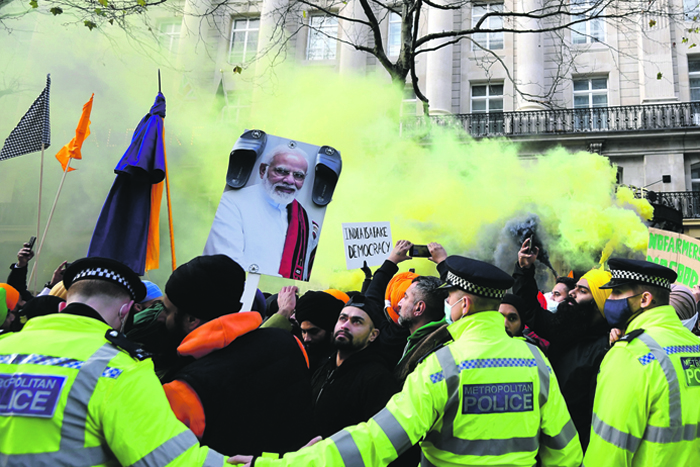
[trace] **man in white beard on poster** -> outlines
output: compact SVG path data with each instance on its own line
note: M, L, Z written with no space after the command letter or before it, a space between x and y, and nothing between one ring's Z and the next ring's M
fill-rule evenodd
M308 170L307 156L300 148L291 148L287 145L280 145L265 154L259 168L260 183L237 190L228 190L223 193L204 251L204 255L225 254L240 264L248 272L275 275L298 280L307 280L318 236L312 236L308 213L295 198L304 184ZM311 249L312 255L306 260ZM313 242L308 242L311 234Z

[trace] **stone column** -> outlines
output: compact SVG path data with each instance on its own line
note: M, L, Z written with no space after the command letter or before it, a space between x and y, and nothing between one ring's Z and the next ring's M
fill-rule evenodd
M442 115L451 113L452 77L452 44L437 50L428 52L426 62L426 73L425 94L429 101L430 115ZM453 30L453 11L438 9L430 7L428 11L428 34L433 33ZM429 42L427 46L432 48L442 43L448 42L449 38ZM436 0L436 4L446 4L446 0Z
M544 94L544 64L543 33L525 33L515 34L517 69L516 80L517 88L516 92L518 105L516 110L522 111L533 110L541 110L546 108L541 104L527 100L537 99ZM541 0L519 0L518 4L521 12L530 12L542 8ZM539 20L534 18L521 18L518 26L522 30L537 30L541 27Z
M216 57L216 48L218 48L218 39L206 37L208 30L206 26L206 19L201 17L211 5L211 0L186 0L185 4L180 37L177 61L178 68L184 70L186 78L195 90L195 94L203 98L209 98L210 96L200 95L200 90L209 91L215 91L215 86L214 77L215 61L210 57ZM218 69L215 76L219 76Z
M673 53L669 18L661 14L652 16L643 16L638 35L639 61L639 79L641 103L646 104L677 102L674 86L673 67ZM657 23L652 27L648 25L652 18ZM661 78L657 77L661 72Z
M280 18L279 10L287 4L289 0L263 0L261 8L259 36L258 37L258 47L257 51L259 55L267 51L272 45L273 51L268 53L274 53L275 45L279 46L287 30L281 31L278 25ZM267 66L267 62L264 58L257 61L256 72L260 72Z
M357 50L351 46L340 42L339 53L339 72L341 75L356 74L364 74L366 69L367 54ZM339 38L352 43L366 45L368 40L368 34L369 30L366 26L353 22L340 20L339 31ZM351 0L340 10L340 14L345 17L366 20L367 18L358 0Z

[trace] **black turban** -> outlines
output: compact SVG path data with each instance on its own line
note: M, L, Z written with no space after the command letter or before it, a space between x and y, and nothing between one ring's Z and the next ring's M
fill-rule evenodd
M373 300L368 300L363 294L355 294L345 305L345 307L354 307L362 309L371 319L375 328L381 324L383 317L383 311L379 305Z
M238 312L241 308L240 300L243 292L245 281L245 273L241 266L226 255L213 255L211 256L200 256L180 266L172 273L165 287L165 293L169 300L182 311L194 317L208 321L223 315Z
M502 297L501 303L507 304L513 306L519 314L525 311L526 305L525 301L519 296L513 294L507 293Z
M344 302L323 291L308 291L303 296L298 299L295 310L296 319L300 324L304 321L309 321L314 325L328 332L332 332L334 328L341 310L345 306Z

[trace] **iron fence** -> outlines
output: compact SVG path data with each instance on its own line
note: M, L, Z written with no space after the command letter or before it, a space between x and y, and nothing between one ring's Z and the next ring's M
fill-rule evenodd
M525 135L587 133L653 131L679 129L700 129L700 102L685 103L605 107L585 109L566 109L493 113L480 113L431 116L429 120L440 125L459 125L473 137L515 136ZM423 120L419 116L415 121L419 126Z

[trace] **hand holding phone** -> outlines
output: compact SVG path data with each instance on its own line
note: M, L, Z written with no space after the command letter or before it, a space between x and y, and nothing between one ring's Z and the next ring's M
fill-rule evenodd
M429 258L432 256L427 245L413 245L409 250L409 256L414 257L422 257Z
M17 263L17 267L20 268L26 267L29 261L33 258L34 254L33 249L36 239L33 235L28 242L24 243L23 247L19 251L17 255L18 260Z

